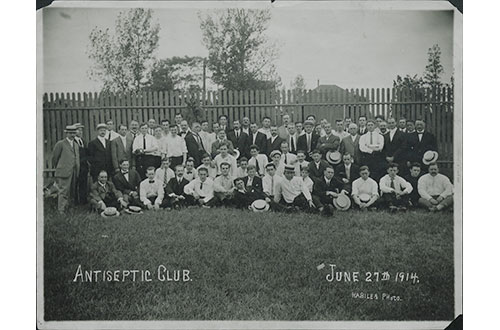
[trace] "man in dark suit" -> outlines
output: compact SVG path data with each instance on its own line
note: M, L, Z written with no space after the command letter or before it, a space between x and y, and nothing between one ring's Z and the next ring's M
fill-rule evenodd
M250 158L249 148L250 144L250 139L248 135L242 131L240 121L236 119L233 123L233 129L229 131L227 137L232 143L235 149L238 149L240 152L240 157L245 157Z
M139 187L141 180L139 173L135 170L130 169L130 164L129 160L125 159L121 159L119 163L120 168L119 172L114 175L112 179L113 183L117 189L122 193L124 200L129 204L127 205L141 206L141 202L139 196Z
M413 133L407 133L407 154L406 156L407 166L414 162L422 162L423 154L427 151L437 151L437 144L436 137L431 133L425 130L425 122L422 120L416 120L415 125L416 131Z
M278 136L278 128L275 124L270 127L270 132L271 136L267 141L267 145L266 149L268 157L270 153L275 150L280 150L281 146L281 144L284 140Z
M243 180L247 191L254 193L262 193L263 191L262 179L258 176L257 175L256 166L252 164L247 166L247 176L243 177Z
M227 139L227 135L225 131L220 129L217 133L217 138L212 144L212 151L211 149L212 154L212 158L215 158L219 153L219 147L222 145L226 145L228 149L228 153L232 155L234 154L234 148L233 143L229 140Z
M60 214L64 213L68 205L68 201L75 195L76 180L80 169L79 148L74 139L77 129L75 125L66 126L65 132L66 134L66 138L57 142L54 147L52 155L52 165L55 170L55 176L57 185L59 190L58 197L58 210Z
M87 144L83 138L83 130L84 126L79 123L73 124L77 128L76 135L74 141L78 144L79 148L80 168L76 182L76 203L81 204L86 204L88 195L88 174L89 170L88 155L88 151Z
M173 208L178 209L184 206L194 205L195 203L193 196L189 195L184 192L184 187L189 184L189 181L183 177L184 173L184 167L181 165L177 165L175 168L175 177L170 179L165 188L165 198L162 206L169 208Z
M312 160L308 165L309 171L309 175L313 181L322 177L327 166L329 166L328 162L320 158L322 157L320 151L316 149L312 151Z
M352 182L360 177L359 172L359 166L352 163L352 155L346 152L343 156L343 163L339 164L335 169L335 175L345 184L343 189L350 193L352 190Z
M317 145L319 139L319 135L315 134L313 131L314 127L314 123L310 120L306 120L304 123L304 134L298 137L297 144L297 150L304 150L306 153L306 160L311 162L312 156L312 152Z
M324 127L325 135L320 137L319 136L318 142L316 148L321 152L324 157L326 157L326 153L329 151L338 150L340 145L340 138L336 135L332 134L332 128L330 123L325 123Z
M88 147L90 170L91 176L95 182L100 172L104 170L108 173L113 173L113 169L111 155L110 141L105 138L106 131L107 127L105 124L98 124L96 128L98 136L93 140L89 142Z
M410 165L409 172L404 178L404 179L412 185L413 189L409 196L409 199L410 207L418 207L418 202L420 198L420 195L418 191L418 181L422 175L420 163L415 162Z
M198 167L201 163L202 155L206 152L204 148L202 140L199 134L201 130L201 125L197 122L192 123L192 129L186 133L184 137L188 153L188 157L193 157L195 167Z
M388 131L384 136L384 142L383 153L385 157L386 164L397 163L401 171L401 175L406 175L406 171L403 169L407 168L406 163L405 157L406 145L406 137L405 133L398 130L396 120L391 117L387 119Z
M118 132L119 136L111 141L110 146L111 152L111 156L114 172L114 173L118 173L120 170L120 160L125 159L129 161L129 165L133 164L132 150L133 138L131 135L127 135L127 126L122 124L118 128Z
M97 181L92 184L89 195L89 199L90 203L95 210L100 211L104 211L106 207L114 207L118 209L125 208L129 205L124 199L122 193L118 190L116 188L112 182L108 180L108 176L105 170L101 170L98 175Z
M249 137L250 141L250 145L257 145L261 154L266 154L267 156L267 139L266 135L258 131L258 125L255 123L251 123L250 126L250 132ZM250 153L249 146L247 147L248 151L247 150L248 155Z
M245 185L244 178L236 178L234 181L234 185L235 187L233 193L233 205L238 208L242 208L247 209L255 200L260 199L265 199L266 197L262 191L254 190L249 190L247 186Z
M335 174L333 167L331 165L327 165L323 173L323 176L314 180L312 195L313 201L316 206L321 213L329 214L333 213L335 209L333 203L333 198L337 198L343 189L344 183L333 175Z
M358 128L355 123L351 123L348 128L349 135L343 138L340 145L340 151L343 156L347 152L352 156L353 162L359 165L361 162L361 153L359 148L359 144L360 136L358 133Z

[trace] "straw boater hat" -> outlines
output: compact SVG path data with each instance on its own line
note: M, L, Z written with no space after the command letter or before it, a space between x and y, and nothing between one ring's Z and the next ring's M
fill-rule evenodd
M339 164L341 162L342 158L342 156L340 152L338 151L328 151L326 155L326 159L330 164L335 165Z
M73 126L75 126L77 128L83 128L86 127L82 124L80 123L74 123Z
M143 213L141 207L134 206L130 206L124 210L126 213L131 214L141 214Z
M115 207L106 207L104 211L102 213L101 211L101 216L105 218L117 216L121 215L120 214Z
M67 125L65 128L64 132L68 133L71 132L76 132L77 128L75 125Z
M98 130L102 128L107 129L107 125L104 123L100 123L96 126L96 130Z
M365 202L365 203L370 201L371 198L369 194L363 193L359 195L359 198L361 202Z
M259 199L260 200L255 200L251 205L250 207L253 212L263 212L268 211L270 206L269 205L265 200Z
M310 120L306 120L304 123L304 126L309 125L314 126L314 122Z
M284 171L287 172L285 171L295 172L295 167L292 165L287 164L287 165L284 166Z
M424 165L428 165L437 161L438 157L438 153L435 151L426 151L423 156L423 158L422 160Z
M342 193L338 195L338 197L333 199L333 205L339 210L344 211L349 209L351 205L351 201L349 197Z
M270 158L274 158L272 157L277 154L281 155L281 152L278 150L273 150L270 154Z
M232 155L237 159L239 158L240 154L239 150L235 149L234 150L234 151Z

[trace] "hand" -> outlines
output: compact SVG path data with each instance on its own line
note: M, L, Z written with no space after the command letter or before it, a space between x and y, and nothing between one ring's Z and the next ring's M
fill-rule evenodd
M438 198L436 199L439 204L441 202L445 199L441 196L438 196L440 197L436 197Z
M271 199L268 197L266 197L265 200L268 204L269 203L271 202Z
M138 193L135 191L133 191L129 194L134 198L138 198Z
M394 157L386 157L386 161L389 163L392 163L394 161Z
M435 205L439 204L439 202L433 198L431 198L430 201L431 204Z
M101 202L100 200L98 204L99 206L103 211L106 207L106 205L101 199Z
M176 199L183 200L185 199L185 197L181 195L176 197L178 198Z
M120 199L120 204L121 204L123 208L125 208L129 205L128 204L123 198L121 201Z
M310 208L315 208L315 206L312 200L309 200L308 203Z
M155 203L153 207L155 211L156 210L159 210L160 209L160 205Z
M152 204L148 204L147 207L148 210L150 210L154 207L153 206Z
M326 194L326 196L334 196L334 192L330 191L327 191Z
M346 178L342 178L342 181L345 183L349 183L349 180Z
M362 202L361 201L359 205L361 209L365 209L367 207L366 203Z
M334 192L332 192L331 195L333 198L337 198L339 194Z
M343 190L342 189L341 194L342 194L346 195L347 197L349 193L347 192L349 191Z

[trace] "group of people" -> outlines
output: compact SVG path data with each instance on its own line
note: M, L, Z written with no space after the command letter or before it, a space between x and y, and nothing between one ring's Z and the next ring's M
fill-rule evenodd
M120 210L155 209L175 209L197 205L207 208L219 206L281 211L301 209L330 215L337 210L346 210L353 206L362 210L385 208L395 211L421 206L431 211L440 211L453 205L453 185L447 177L439 173L437 145L435 136L426 130L424 121L377 117L373 120L361 115L355 122L349 118L336 120L334 125L323 119L318 123L314 115L308 116L304 122L292 122L289 114L283 114L281 126L273 124L271 118L264 117L259 125L246 117L232 121L230 128L227 115L221 115L211 128L208 121L194 122L190 125L179 112L171 123L167 118L158 124L154 118L143 123L133 120L128 125L121 123L116 128L112 119L96 126L97 136L87 144L83 139L83 125L76 123L65 128L66 137L54 146L52 158L58 192L58 212L65 213L72 198L79 204L90 203L93 209L102 212L111 207Z

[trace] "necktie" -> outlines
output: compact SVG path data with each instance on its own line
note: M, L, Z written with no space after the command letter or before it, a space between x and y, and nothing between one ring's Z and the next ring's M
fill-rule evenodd
M153 180L149 180L149 183L152 184L156 181Z
M295 149L294 139L292 135L290 138L291 139L290 142L290 149L292 153L293 151L294 153Z
M236 131L236 137L238 140L239 136L239 131Z
M200 190L204 189L203 188L203 182L200 182Z
M270 191L272 196L274 196L274 178L272 175L271 180L271 189Z
M391 178L390 188L391 187L392 189L396 189L395 188L394 178Z
M255 159L256 172L260 174L260 169L258 160L255 156L254 160Z
M143 149L146 150L146 138L144 134L143 137Z
M285 156L285 164L288 164L287 159L287 154L283 155Z
M370 144L373 144L373 132L370 132Z

